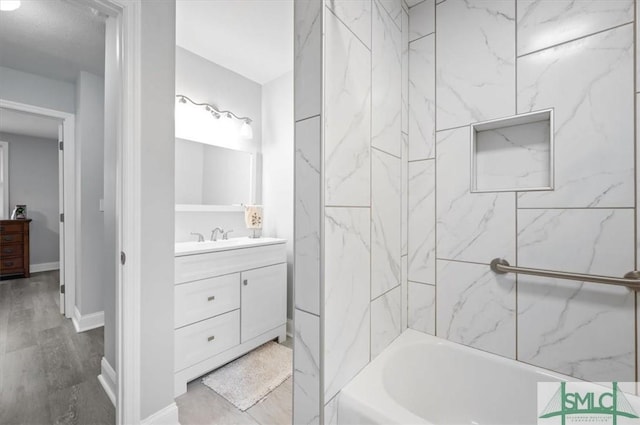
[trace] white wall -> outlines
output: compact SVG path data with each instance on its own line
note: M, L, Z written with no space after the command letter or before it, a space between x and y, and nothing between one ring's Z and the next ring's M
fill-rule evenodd
M73 113L76 107L75 102L75 86L72 84L35 75L4 67L0 67L0 98L7 100L28 104L61 111Z
M99 209L99 203L103 195L104 127L104 80L100 77L82 71L77 79L76 93L76 179L77 225L79 229L76 248L79 255L77 264L76 285L76 306L82 315L103 311L104 305L103 301L102 276L95 271L102 270L104 260L102 244L96 242L102 240L104 233L104 218Z
M253 152L260 152L262 141L262 105L261 101L262 89L261 85L182 48L177 46L175 67L176 71L175 94L183 94L200 103L209 103L223 109L232 111L240 116L247 116L252 119L253 139L249 141L238 141L237 149ZM189 235L190 231L204 234L207 238L212 229L219 226L226 230L233 229L232 237L246 236L251 233L245 226L243 213L206 213L176 212L175 217L175 242L194 240L194 237ZM258 170L257 204L262 202L261 190L262 186L260 177L262 173ZM208 135L202 135L203 139Z
M33 220L30 225L30 260L31 266L38 264L59 262L59 245L58 150L57 140L40 138L6 133L0 133L0 140L9 142L9 203L11 212L16 204L26 204L28 216Z
M287 314L288 318L293 318L293 201L293 187L294 183L293 166L294 151L293 98L293 72L289 72L262 86L262 103L263 131L262 145L263 163L263 178L262 193L264 209L264 217L263 234L270 236L287 239L287 278L288 309Z
M141 417L146 418L173 403L174 357L174 281L174 138L175 54L175 1L170 1L141 2L141 81L140 102L141 125L140 129L141 145L140 159L141 185L141 226L139 230L141 238L141 311L140 333L141 355Z

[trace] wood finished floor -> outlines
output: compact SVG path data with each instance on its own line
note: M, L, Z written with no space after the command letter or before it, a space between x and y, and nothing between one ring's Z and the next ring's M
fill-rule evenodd
M45 272L31 275L29 279L8 280L0 282L0 424L15 425L67 424L88 425L115 424L115 409L96 378L100 373L100 362L103 355L103 327L77 334L70 319L64 318L59 312L58 272Z
M265 399L243 412L238 409L219 394L202 384L200 379L195 380L188 384L187 392L176 399L179 410L179 420L181 425L292 425L292 378L290 377L268 395ZM293 341L288 337L284 345L292 348Z

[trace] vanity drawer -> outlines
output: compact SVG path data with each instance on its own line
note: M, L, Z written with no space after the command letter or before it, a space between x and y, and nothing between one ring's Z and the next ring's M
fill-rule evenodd
M215 316L236 309L240 308L240 274L237 273L188 283L175 286L175 327L177 328Z
M207 359L232 347L240 343L240 310L235 310L228 313L209 319L175 330L175 371L179 371Z
M23 231L23 223L21 222L15 222L11 223L6 223L0 224L0 232L1 234L8 233L22 233Z

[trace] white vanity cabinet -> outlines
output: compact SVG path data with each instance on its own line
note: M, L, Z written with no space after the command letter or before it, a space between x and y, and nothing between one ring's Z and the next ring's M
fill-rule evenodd
M206 242L189 249L180 248L176 244L175 271L175 303L174 320L175 358L174 362L175 380L175 396L185 393L187 383L275 338L282 342L286 337L286 259L285 240L272 238L263 238L230 244Z

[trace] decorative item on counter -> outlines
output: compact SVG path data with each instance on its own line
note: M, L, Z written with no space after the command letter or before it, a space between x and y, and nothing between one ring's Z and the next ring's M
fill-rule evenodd
M252 238L258 238L259 234L255 231L261 229L262 229L262 205L245 205L245 222L247 229L253 229L253 234Z
M19 219L23 219L21 220L27 219L27 206L25 205L16 205L11 215L11 219L14 220Z

